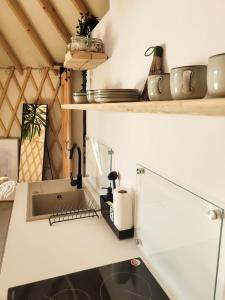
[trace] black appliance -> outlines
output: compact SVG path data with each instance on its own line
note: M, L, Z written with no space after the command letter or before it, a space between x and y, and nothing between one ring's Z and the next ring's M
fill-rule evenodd
M133 259L124 261L87 270L32 283L10 288L8 291L8 300L168 300L170 299L163 290L140 258L135 258Z

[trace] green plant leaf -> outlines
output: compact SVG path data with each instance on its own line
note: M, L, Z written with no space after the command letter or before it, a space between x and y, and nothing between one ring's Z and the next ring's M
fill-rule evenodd
M47 107L46 105L26 104L23 107L23 116L21 132L21 138L23 139L27 139L32 140L35 136L40 136L42 128L47 126L46 125L46 119Z

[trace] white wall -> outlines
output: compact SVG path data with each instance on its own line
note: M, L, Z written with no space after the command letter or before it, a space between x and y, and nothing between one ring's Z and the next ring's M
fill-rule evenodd
M110 12L105 16L95 31L95 36L104 39L106 50L110 57L108 61L90 73L91 88L107 88L111 87L136 88L142 89L149 70L151 59L144 56L144 52L148 46L163 45L165 49L165 68L167 72L171 67L194 64L207 64L207 58L211 55L225 51L225 41L223 37L225 30L225 20L224 16L225 4L223 0L211 1L200 0L196 1L192 0L153 1L149 0L112 0ZM120 171L123 185L135 186L135 164L140 162L153 167L205 193L215 196L225 202L225 186L224 182L225 168L225 118L176 115L141 114L88 112L88 135L93 136L108 145L114 148L116 155L116 167Z
M163 45L165 52L165 71L169 71L171 67L194 64L207 64L207 58L211 55L218 53L225 52L225 41L224 37L225 27L225 2L221 0L182 0L163 0L159 1L145 0L111 0L111 11L105 16L95 31L95 36L104 39L106 51L110 57L108 61L90 73L91 88L137 88L142 89L152 60L143 56L147 46ZM88 135L112 147L115 151L116 169L121 173L121 184L135 188L136 180L136 163L143 163L175 178L180 182L188 185L199 191L217 198L225 203L225 118L215 117L171 115L115 113L88 112Z

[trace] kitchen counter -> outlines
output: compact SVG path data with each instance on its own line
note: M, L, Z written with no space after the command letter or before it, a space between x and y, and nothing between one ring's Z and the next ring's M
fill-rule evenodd
M100 218L91 218L83 219L57 224L50 227L47 219L30 222L26 222L27 207L28 183L22 183L18 185L11 218L0 277L0 300L6 300L8 288L14 286L62 275L124 260L141 255L132 239L119 241L99 213Z

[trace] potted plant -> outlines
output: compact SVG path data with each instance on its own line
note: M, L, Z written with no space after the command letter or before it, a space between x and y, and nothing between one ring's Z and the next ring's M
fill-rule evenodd
M98 17L95 17L88 12L86 13L80 13L80 18L78 21L78 25L76 26L76 30L77 36L75 37L78 41L79 38L80 48L79 50L88 50L88 40L90 37L91 32L98 23ZM87 84L87 71L85 70L83 71L81 71L82 81L81 92L85 92L86 94Z
M98 23L98 17L96 17L92 15L88 12L86 14L80 13L81 17L78 21L78 25L76 26L77 34L78 36L89 37L91 32Z

